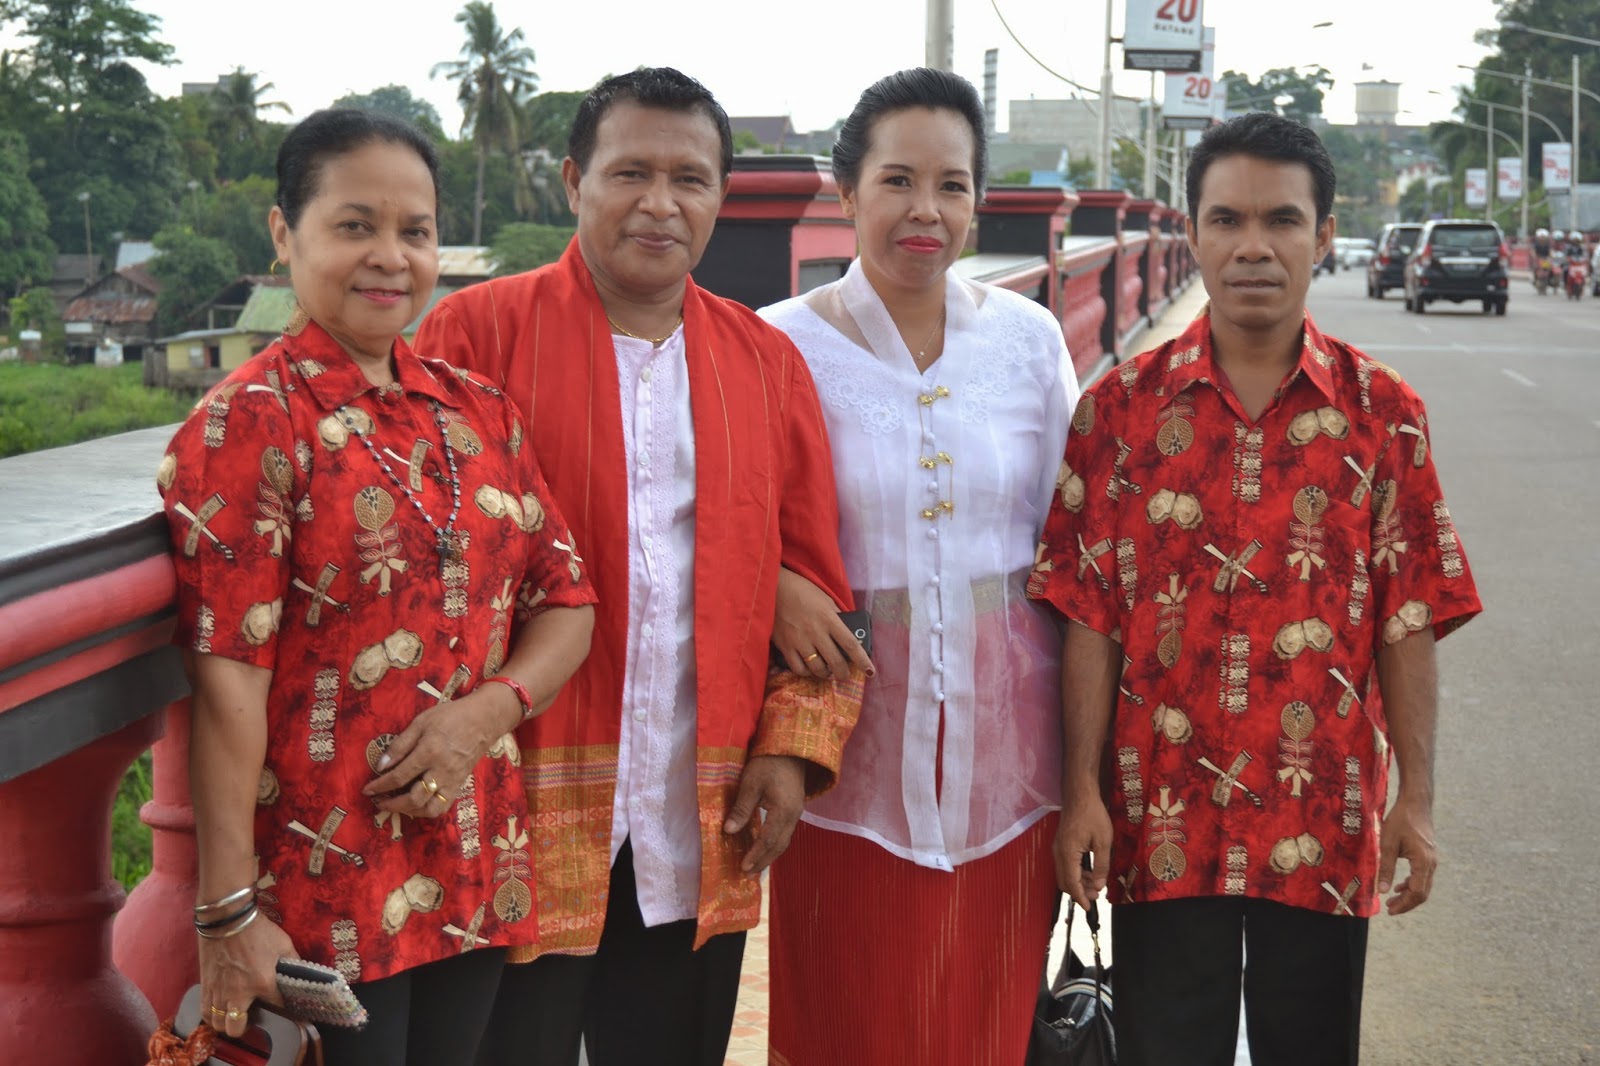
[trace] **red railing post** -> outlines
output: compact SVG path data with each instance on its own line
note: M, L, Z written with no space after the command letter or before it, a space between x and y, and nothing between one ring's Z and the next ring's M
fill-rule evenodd
M184 699L169 705L164 712L165 736L153 746L153 797L141 810L141 819L152 828L152 868L150 874L134 889L116 922L113 940L113 962L134 981L163 1019L174 1014L185 991L199 979L191 910L197 889L197 862L194 813L189 787L190 700Z
M124 901L123 889L110 877L110 816L119 780L134 758L155 740L161 721L149 716L0 786L0 937L0 1043L18 1054L10 1062L47 1062L64 1066L135 1066L146 1061L146 1043L158 1020L139 989L113 967L110 948L112 919Z

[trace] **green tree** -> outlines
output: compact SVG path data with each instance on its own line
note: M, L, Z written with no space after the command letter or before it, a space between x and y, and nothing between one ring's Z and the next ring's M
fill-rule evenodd
M118 68L127 68L128 59L164 65L172 62L173 48L157 39L161 18L135 10L127 0L0 0L0 22L20 21L19 36L33 45L27 50L32 60L33 82L55 108L70 114L80 102L103 88L103 81Z
M538 93L528 98L522 109L522 145L525 150L543 149L558 160L564 157L568 140L580 103L587 94L584 90Z
M29 155L24 137L13 130L0 128L0 295L20 291L31 283L48 281L51 277L55 250L47 235L49 223L44 201L29 177Z
M161 284L157 305L157 329L163 333L179 333L193 312L236 276L234 253L228 246L213 238L198 236L186 227L172 226L157 233L153 241L162 254L148 262L150 272Z
M427 101L417 97L406 87L395 83L364 93L352 93L335 100L331 106L338 108L357 108L395 117L413 123L437 141L442 141L444 137L441 119L435 107Z
M253 173L272 172L271 157L263 158L265 148L275 155L276 144L281 142L281 133L271 124L262 121L261 111L291 112L289 106L281 101L262 98L276 87L272 82L257 83L258 75L237 66L234 71L220 79L216 88L209 95L209 133L218 153L218 176L226 180L237 179Z
M94 97L84 102L72 119L76 137L67 131L68 118L58 112L30 135L36 185L45 199L50 219L50 239L63 251L79 252L85 249L84 204L79 195L87 192L92 244L103 251L115 232L131 237L147 237L171 220L185 192L181 149L148 95L142 104L133 106Z
M38 330L41 334L41 352L50 357L59 357L64 350L64 325L56 309L53 294L48 287L39 286L27 289L7 303L11 330L15 333L22 330Z
M742 128L734 131L732 146L735 153L740 154L753 151L761 151L763 147L757 135L751 130L747 128Z
M520 28L503 32L491 2L471 0L454 18L467 31L460 58L436 64L431 73L459 82L457 98L463 109L462 134L470 134L476 150L477 178L474 197L472 243L481 245L485 174L491 149L514 155L520 148L518 111L525 97L537 87L537 77L533 69L534 55ZM520 214L527 199L526 181L518 180L512 190Z
M440 144L440 178L439 231L441 244L468 244L473 231L477 192L477 148L470 140L451 140ZM515 208L515 187L522 177L516 172L513 161L503 154L488 158L483 175L483 194L482 213L479 217L481 232L493 234L506 224L521 219Z
M522 272L557 261L564 252L575 232L575 227L546 225L524 222L514 222L501 227L496 233L490 247L490 254L496 265L496 276L503 276Z
M259 175L251 175L234 182L224 183L213 192L200 199L197 232L216 239L231 250L237 274L265 274L276 255L267 224L267 216L275 201L276 185L274 179Z
M1320 65L1303 74L1296 68L1275 68L1267 71L1258 79L1252 79L1243 73L1231 70L1224 73L1221 80L1228 87L1227 107L1234 111L1271 111L1305 123L1322 114L1325 92L1336 84L1330 73Z

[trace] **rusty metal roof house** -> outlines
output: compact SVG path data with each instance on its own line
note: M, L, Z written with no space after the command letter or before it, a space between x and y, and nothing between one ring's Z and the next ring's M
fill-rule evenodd
M68 361L76 363L87 362L117 363L142 360L146 346L151 342L160 285L144 264L122 268L101 278L79 291L63 310Z

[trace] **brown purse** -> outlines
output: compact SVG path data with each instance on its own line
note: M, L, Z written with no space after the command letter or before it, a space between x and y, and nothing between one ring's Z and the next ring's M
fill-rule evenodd
M195 985L186 994L175 1016L150 1038L148 1066L323 1066L320 1036L314 1026L285 1016L271 1007L259 1003L250 1008L250 1026L244 1037L232 1038L216 1032L202 1018L200 985Z

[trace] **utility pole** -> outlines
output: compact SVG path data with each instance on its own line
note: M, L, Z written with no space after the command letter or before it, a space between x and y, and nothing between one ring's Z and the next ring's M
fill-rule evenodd
M1531 159L1529 151L1529 134L1530 114L1529 110L1530 84L1526 79L1522 85L1522 145L1523 167L1521 209L1519 237L1526 241L1529 236L1529 210L1531 169ZM1531 62L1526 67L1526 75L1531 78Z
M1102 189L1110 188L1111 138L1111 109L1114 105L1112 82L1113 77L1111 65L1113 14L1113 0L1106 0L1105 33L1103 67L1101 83L1097 157L1096 166L1096 187Z
M1576 230L1579 226L1580 158L1580 87L1579 83L1580 69L1579 57L1575 52L1571 59L1573 116L1571 185L1570 194L1570 222L1569 229Z
M90 203L91 195L89 191L85 190L79 193L77 198L83 204L86 254L85 266L86 276L86 284L93 281L95 272L93 267L92 238L90 215Z
M1146 111L1146 123L1145 154L1143 180L1143 193L1144 199L1156 199L1157 147L1156 93L1156 73L1152 71L1150 77L1150 99Z
M953 12L954 0L927 0L926 12L926 41L925 64L929 68L946 71L953 71Z
M1492 222L1494 218L1494 210L1498 178L1498 168L1494 153L1494 109L1486 106L1486 167L1487 173L1486 220Z

